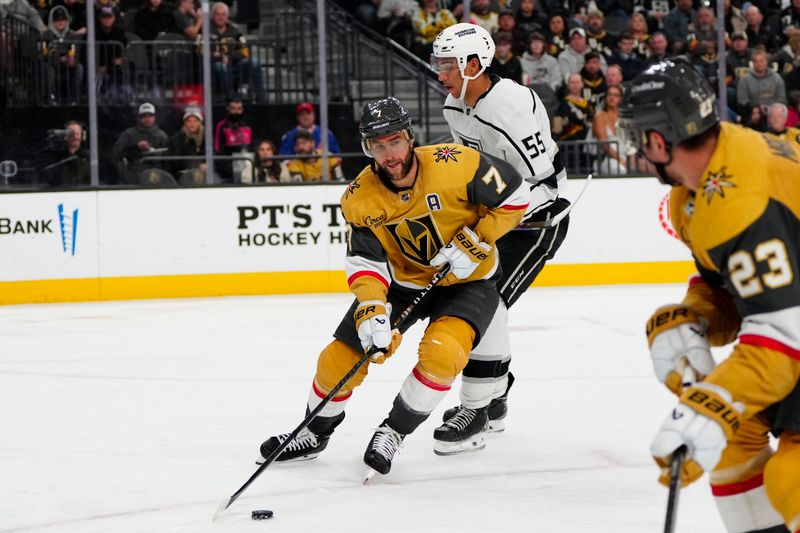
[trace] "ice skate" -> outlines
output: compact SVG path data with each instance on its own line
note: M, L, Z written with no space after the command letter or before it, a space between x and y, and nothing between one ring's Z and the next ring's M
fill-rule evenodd
M503 395L492 400L488 407L488 421L487 433L503 432L505 428L505 418L507 414L507 400L509 391L514 382L514 377L509 371L506 389ZM456 406L445 411L442 419L445 423L454 416L463 406Z
M330 435L324 436L315 434L307 428L304 428L297 436L280 454L275 460L279 462L285 462L307 460L315 458L326 448ZM289 437L290 433L287 433L271 437L264 442L260 448L261 457L256 460L256 464L262 464L271 454L275 450Z
M402 445L405 435L400 434L389 426L386 420L376 430L365 452L364 461L368 468L365 472L363 481L365 484L377 474L385 475L389 473L391 469L393 457Z
M434 430L434 453L445 456L477 451L486 447L485 436L488 425L488 407L477 409L458 407L453 415L441 426Z

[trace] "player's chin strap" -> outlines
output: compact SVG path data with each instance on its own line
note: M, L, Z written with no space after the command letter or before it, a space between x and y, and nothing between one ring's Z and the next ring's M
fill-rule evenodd
M678 186L680 184L668 176L665 167L672 163L673 158L672 147L671 143L667 142L666 146L669 156L668 162L662 163L657 163L650 160L640 149L639 155L643 157L653 164L657 172L659 181L663 184L671 186Z
M477 79L487 68L483 65L480 70L476 74L472 76L466 76L463 69L460 70L461 75L464 82L461 89L460 93L459 100L463 102L466 92L467 86L469 81Z

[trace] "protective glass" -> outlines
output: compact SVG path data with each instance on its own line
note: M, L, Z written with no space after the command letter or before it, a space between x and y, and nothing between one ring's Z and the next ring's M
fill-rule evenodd
M626 153L631 152L639 153L646 143L646 134L636 126L633 120L620 118L618 122L618 133L621 146Z

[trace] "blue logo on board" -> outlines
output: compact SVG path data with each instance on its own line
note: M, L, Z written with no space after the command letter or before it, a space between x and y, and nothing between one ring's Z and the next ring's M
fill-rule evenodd
M64 208L64 204L59 204L58 207L59 222L62 242L62 249L65 254L75 255L78 218L78 208L74 209L71 213Z

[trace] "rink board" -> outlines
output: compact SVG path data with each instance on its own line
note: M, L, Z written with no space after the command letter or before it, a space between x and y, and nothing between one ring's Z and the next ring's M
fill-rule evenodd
M347 290L343 268L347 230L338 205L344 185L313 186L259 186L235 188L18 193L0 194L0 304L149 298L334 292ZM569 233L555 260L545 268L536 283L542 286L681 282L694 270L688 250L664 229L665 213L662 201L669 190L652 178L595 179L572 214ZM576 198L585 180L570 180L566 198Z

